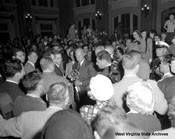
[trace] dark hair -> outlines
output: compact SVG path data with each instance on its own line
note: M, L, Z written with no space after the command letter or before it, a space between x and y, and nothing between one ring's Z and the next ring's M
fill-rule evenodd
M124 51L123 48L119 47L116 49L118 50L120 54L124 55Z
M39 82L42 78L40 73L36 71L32 71L34 72L31 72L24 76L22 80L22 83L24 87L27 91L35 90L36 89Z
M175 16L174 13L169 13L168 17L171 15Z
M12 56L16 56L17 54L17 52L24 52L23 49L18 48L14 48L12 54Z
M111 57L109 53L107 51L103 50L101 51L97 54L97 58L100 60L105 60L109 62L111 62Z
M62 55L62 51L56 50L53 49L52 53L55 55L60 54Z
M4 65L3 63L2 73L4 77L8 78L9 77L13 77L16 73L21 72L23 67L22 68L22 64L20 60L16 59L13 59L5 61Z
M159 34L155 34L154 37L156 36L160 38L161 38L161 35Z
M150 29L150 33L155 34L153 35L157 34L157 31L152 29L151 31Z
M141 34L139 30L134 30L133 33L136 32L141 38Z

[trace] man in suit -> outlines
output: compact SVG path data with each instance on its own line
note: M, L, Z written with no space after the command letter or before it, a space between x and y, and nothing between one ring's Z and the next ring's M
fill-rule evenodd
M117 105L121 108L124 108L124 104L123 99L127 90L127 88L131 85L136 82L143 81L142 79L137 76L137 73L139 69L139 63L141 60L141 54L137 51L136 51L133 50L124 55L124 56L122 60L122 65L124 69L124 76L121 81L118 82L114 84L114 90L115 92L111 100L110 101L110 105ZM160 114L162 114L162 115L166 113L168 107L167 102L162 91L159 88L156 81L147 79L147 81L151 86L153 90L154 94L153 93L155 101L154 106L154 111L155 111Z
M119 72L117 68L117 65L116 64L112 64L111 59L112 61L111 56L107 51L103 50L97 54L97 58L96 62L97 61L96 63L100 69L104 70L103 71L99 73L103 74L103 75L108 77L112 82L113 83L114 83L120 80L120 76Z
M94 68L93 63L90 63L92 62L86 60L85 58L85 54L82 48L77 48L75 52L76 60L77 58L78 63L76 63L77 65L77 69L79 73L78 75L78 79L76 80L75 81L75 85L78 89L79 88L80 101L80 105L88 104L89 103L87 94L87 90L90 82L91 77L94 77L96 74L96 72Z
M13 56L12 57L13 59L17 59L21 61L22 64L26 63L25 62L25 54L23 50L18 48L15 48L13 51Z
M43 72L42 75L42 77L44 81L44 94L46 94L48 92L50 85L56 83L63 82L67 85L65 86L68 86L68 82L67 81L64 77L58 76L55 72L55 64L53 62L52 58L48 57L42 57L40 61L40 65ZM74 103L73 102L73 95L71 91L69 92L70 94L70 104Z
M62 55L60 51L56 50L54 51L53 52L53 61L55 65L55 73L60 76L63 76L64 74L63 66L62 59Z
M34 51L30 51L28 54L28 60L24 66L25 75L26 74L27 74L35 70L35 63L37 62L38 56L36 52Z
M14 111L14 116L18 116L19 115L23 112L32 111L42 111L46 109L46 103L40 98L43 94L44 90L44 82L42 78L41 74L36 71L33 71L24 76L22 80L22 83L24 87L27 91L27 92L26 96L20 96L16 98L14 104L14 108L13 113Z
M13 101L17 98L16 97L20 96L24 96L24 94L21 90L18 85L20 81L24 74L24 69L22 64L19 60L15 59L11 60L9 60L5 62L3 69L4 76L6 79L6 81L2 84L0 86L0 93L4 93L4 92L8 94L12 99Z
M69 101L69 97L68 88L67 88L65 83L63 82L59 82L61 83L56 83L51 85L48 93L47 93L49 101L49 107L44 111L37 111L25 112L20 115L20 116L7 120L4 120L1 116L0 119L0 136L3 137L11 136L15 137L19 137L22 139L36 139L40 138L41 132L44 126L47 121L55 112L65 109L67 106Z

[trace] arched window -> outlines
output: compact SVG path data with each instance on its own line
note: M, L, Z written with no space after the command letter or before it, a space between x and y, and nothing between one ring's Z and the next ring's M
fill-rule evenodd
M119 33L122 33L122 35L127 34L128 34L128 35L132 33L134 29L135 30L138 29L138 16L134 14L130 13L125 13L127 14L122 14L115 17L114 20L114 30L117 31L117 30L121 32Z
M133 31L136 30L138 30L138 16L137 15L133 15Z
M121 17L121 30L123 34L130 34L130 14L122 14Z

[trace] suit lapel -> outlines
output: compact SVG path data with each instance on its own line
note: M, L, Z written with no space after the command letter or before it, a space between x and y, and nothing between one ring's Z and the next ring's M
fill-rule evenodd
M56 75L63 76L63 74L59 67L58 68L55 64L55 72L58 74Z
M78 71L80 71L85 67L86 61L85 59L84 61L80 67L80 70Z

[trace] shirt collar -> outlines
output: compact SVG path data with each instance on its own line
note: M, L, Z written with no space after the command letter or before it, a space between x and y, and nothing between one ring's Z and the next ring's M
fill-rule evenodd
M111 62L110 64L106 65L106 67L107 67L111 66Z
M58 64L54 64L58 67L59 69L59 65Z
M26 96L29 96L35 98L40 98L40 97L34 94L26 94Z
M129 75L124 75L124 77L137 77L137 75L133 74L127 74Z
M7 82L18 84L18 82L8 79L6 79L6 83Z
M164 77L167 76L165 77L170 76L174 76L169 72L167 73L166 73L162 76Z
M83 63L85 59L84 59L80 62L80 66L82 66Z
M63 108L55 106L50 106L47 108L52 109L63 110Z
M35 64L30 61L27 62L30 63L34 68L35 66Z

